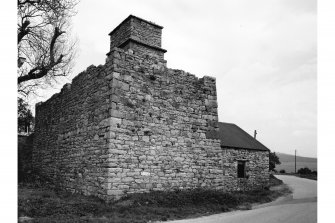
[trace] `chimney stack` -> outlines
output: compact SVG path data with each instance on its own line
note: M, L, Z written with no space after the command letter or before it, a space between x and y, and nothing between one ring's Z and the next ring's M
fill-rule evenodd
M143 19L132 15L130 15L120 24L111 32L109 33L110 37L110 51L112 51L114 47L120 48L126 51L130 49L135 55L145 55L149 54L158 58L164 60L164 53L167 52L165 49L161 48L161 41L162 31L163 27L161 26ZM110 54L108 52L107 56Z
M254 130L254 139L256 139L257 132L258 131Z

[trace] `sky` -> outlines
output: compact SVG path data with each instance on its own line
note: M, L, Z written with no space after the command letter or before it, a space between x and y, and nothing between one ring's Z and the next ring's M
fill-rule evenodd
M257 139L273 151L294 154L295 149L300 156L317 157L317 13L315 0L192 0L121 0L117 1L107 0L82 0L77 7L78 14L73 17L72 33L78 40L78 54L73 74L51 89L39 93L43 97L35 98L35 102L44 101L53 94L59 92L64 83L71 82L72 78L91 65L104 64L109 48L109 33L130 14L137 16L163 26L162 35L162 48L166 49L165 57L168 68L181 69L201 77L205 75L215 77L217 90L219 121L224 122L235 123L250 134L257 130Z

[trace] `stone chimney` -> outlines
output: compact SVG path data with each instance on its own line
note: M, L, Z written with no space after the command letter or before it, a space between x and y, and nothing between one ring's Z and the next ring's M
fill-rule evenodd
M128 50L136 55L149 55L157 57L160 59L164 59L164 53L167 52L165 49L161 48L161 39L162 31L163 27L156 24L132 15L130 15L122 22L111 32L109 33L110 37L110 51L115 47L123 49L127 51Z

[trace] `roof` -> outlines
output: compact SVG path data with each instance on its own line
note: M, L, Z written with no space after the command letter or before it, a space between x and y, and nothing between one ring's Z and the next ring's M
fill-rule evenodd
M227 123L219 122L219 137L221 141L221 147L243 148L244 149L258 150L269 151L269 149L242 129L236 125L231 123Z

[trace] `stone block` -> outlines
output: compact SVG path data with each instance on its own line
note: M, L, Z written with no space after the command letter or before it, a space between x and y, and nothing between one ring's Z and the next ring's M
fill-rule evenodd
M124 79L123 77L124 81L128 82L132 82L133 80L133 78L129 75L124 75Z
M107 182L110 183L121 183L121 178L119 177L111 177L109 178L108 178Z
M120 127L122 120L121 118L110 117L108 120L108 123L110 127L112 127L116 128Z
M182 157L176 157L175 156L174 161L179 162L185 161L184 160L184 158Z
M105 133L105 138L115 139L116 137L115 132L111 131L107 131L109 132Z
M130 186L123 184L124 185L120 185L119 184L118 189L124 190L128 190L130 187Z
M148 136L143 136L142 139L144 142L149 142L150 141L150 137Z
M140 175L145 176L150 176L150 172L146 172L144 171L140 173L142 174Z
M111 109L110 112L110 116L112 117L119 118L123 118L124 116L122 112L118 110L114 109Z
M129 84L122 82L118 83L120 84L121 89L125 91L129 91Z
M119 196L124 194L123 191L124 190L118 190L110 189L112 190L107 190L107 195L112 196L110 195Z
M109 168L107 169L109 173L118 173L122 172L123 169L121 168Z
M124 179L123 177L121 181L125 183L133 182L134 180L134 178L132 177L125 177Z
M107 80L111 80L113 78L113 74L111 74L113 73L109 74L105 77Z
M120 77L120 73L116 72L113 72L112 74L114 78L119 79Z
M112 154L126 154L127 152L128 151L116 149L109 149L108 152Z

